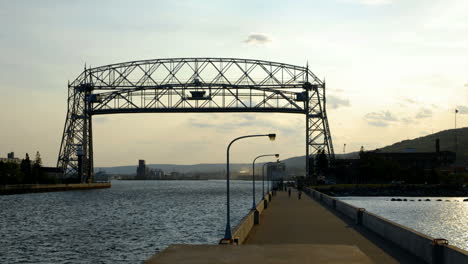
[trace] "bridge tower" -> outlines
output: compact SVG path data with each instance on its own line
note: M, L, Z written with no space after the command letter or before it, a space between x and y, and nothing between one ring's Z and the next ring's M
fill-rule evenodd
M267 61L230 58L178 58L176 59L161 59L127 62L85 69L68 87L68 108L57 165L63 172L64 179L71 178L84 182L94 182L92 120L93 115L125 113L180 113L184 112L201 113L235 113L244 112L305 114L306 177L314 181L312 169L309 169L309 157L323 150L333 160L334 152L326 110L325 82L318 78L306 67Z

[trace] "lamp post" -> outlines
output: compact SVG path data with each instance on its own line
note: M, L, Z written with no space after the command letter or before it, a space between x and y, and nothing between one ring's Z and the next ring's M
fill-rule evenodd
M252 185L253 191L252 189L253 195L253 201L252 210L256 210L255 195L255 161L260 158L262 157L266 157L275 156L277 158L279 158L279 154L264 154L266 155L261 155L256 157L253 161L252 170L252 177L253 187ZM264 193L263 196L264 198Z
M455 142L454 141L455 148L454 148L455 150L455 154L457 153L458 147L457 130L456 132L457 126L457 113L459 112L458 109L455 109L455 113L454 117L455 123L454 132L455 138L454 136Z
M271 141L275 140L276 136L276 134L258 134L256 135L251 135L243 136L236 138L230 142L227 148L227 154L226 175L226 183L227 193L226 198L227 196L227 202L226 206L227 210L227 219L225 233L224 239L221 241L231 241L232 239L231 229L230 222L230 187L229 189L230 184L230 180L229 161L229 151L232 144L236 141L245 138L255 137L259 137L268 136Z

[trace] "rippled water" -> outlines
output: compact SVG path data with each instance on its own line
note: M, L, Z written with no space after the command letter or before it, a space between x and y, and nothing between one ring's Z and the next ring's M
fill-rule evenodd
M461 198L427 197L397 197L402 199L406 199L409 201L390 201L392 197L340 197L340 199L346 202L359 207L364 208L368 211L427 235L436 238L444 238L448 240L450 244L466 250L468 250L468 202L462 202L466 197ZM429 199L432 201L416 201L419 199ZM436 201L439 199L443 201Z
M224 236L226 189L225 181L114 181L109 189L0 196L0 263L139 263L171 244L178 243L200 244L205 243L216 243ZM252 205L252 182L231 181L231 218L233 228L247 214ZM261 197L261 186L257 185L257 199Z

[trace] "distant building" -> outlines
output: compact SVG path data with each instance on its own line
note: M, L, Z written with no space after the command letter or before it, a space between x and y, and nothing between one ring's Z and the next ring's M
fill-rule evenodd
M146 180L159 180L163 179L164 173L162 170L158 169L147 168L146 175Z
M283 163L271 163L267 165L267 174L270 178L272 180L283 180L287 177L286 170L286 165Z
M46 173L49 177L54 177L52 178L60 179L62 177L63 173L61 168L53 167L41 167L41 170Z
M146 172L147 168L146 167L145 160L139 160L139 163L137 169L137 174L135 179L139 180L143 180L146 179Z
M401 168L416 168L426 170L431 170L437 168L448 166L456 161L456 153L451 151L440 151L440 140L436 138L435 145L435 152L416 152L416 149L412 148L407 150L406 148L404 152L382 152L378 150L360 153L360 158L362 161L366 161L375 157L382 158L380 159L397 162Z
M389 161L397 165L402 169L419 169L428 177L434 169L445 169L449 167L456 161L456 153L451 151L440 151L440 144L438 138L435 143L435 152L417 152L415 148L406 149L402 152L384 152L379 150L362 152L361 150L359 159L335 159L333 163L334 170L336 175L340 179L336 182L347 183L363 183L372 179L362 179L361 170L364 169L377 161Z
M7 153L7 158L0 157L0 161L3 162L8 163L6 162L19 164L21 163L21 159L17 158L14 157L14 152L9 152L11 153Z
M447 166L455 162L456 157L455 153L450 151L430 152L386 152L370 151L361 153L360 157L361 161L371 160L374 156L385 160L394 161L398 163L401 168L416 168L425 170L429 170L441 167Z
M96 173L95 172L94 178L95 182L109 182L109 176L105 171L101 170Z
M137 174L135 178L135 180L159 180L164 179L164 173L162 170L158 169L153 169L146 166L145 161L146 160L139 160L139 164L137 168Z

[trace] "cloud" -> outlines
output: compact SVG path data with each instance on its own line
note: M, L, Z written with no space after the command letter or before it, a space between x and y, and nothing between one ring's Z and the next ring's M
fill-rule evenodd
M398 119L393 116L389 111L382 111L380 112L372 112L365 115L365 119L370 120L384 121L388 121L392 122L394 121L398 121Z
M416 114L415 118L418 119L432 117L433 112L432 111L432 110L425 108L421 108L419 112Z
M418 102L410 98L403 98L403 102L404 101L411 104L418 104Z
M272 41L271 39L268 35L261 33L251 33L244 42L250 44L265 44Z
M328 95L327 98L327 103L330 108L335 109L340 107L341 106L347 107L350 106L350 103L348 99L343 99L332 95Z
M464 106L457 106L457 108L456 108L459 112L457 113L462 114L468 114L468 107Z
M368 121L368 124L372 126L381 127L387 127L389 124L387 122L377 121Z
M405 124L413 124L418 122L414 122L416 121L410 118L401 118L400 121Z
M245 120L247 120L251 121L256 119L256 116L253 115L243 114L238 117Z
M369 125L379 127L384 127L388 126L391 122L395 122L399 120L393 116L389 111L382 111L380 112L373 112L369 113L364 116L364 119Z
M188 125L194 127L211 129L221 133L224 133L236 131L240 131L246 128L251 129L260 129L266 131L278 132L278 133L286 135L301 135L302 129L298 128L298 124L291 125L294 119L284 122L280 119L273 117L254 115L240 114L236 115L227 116L221 120L213 120L209 118L190 118L188 121ZM299 123L299 128L302 123L302 119Z

